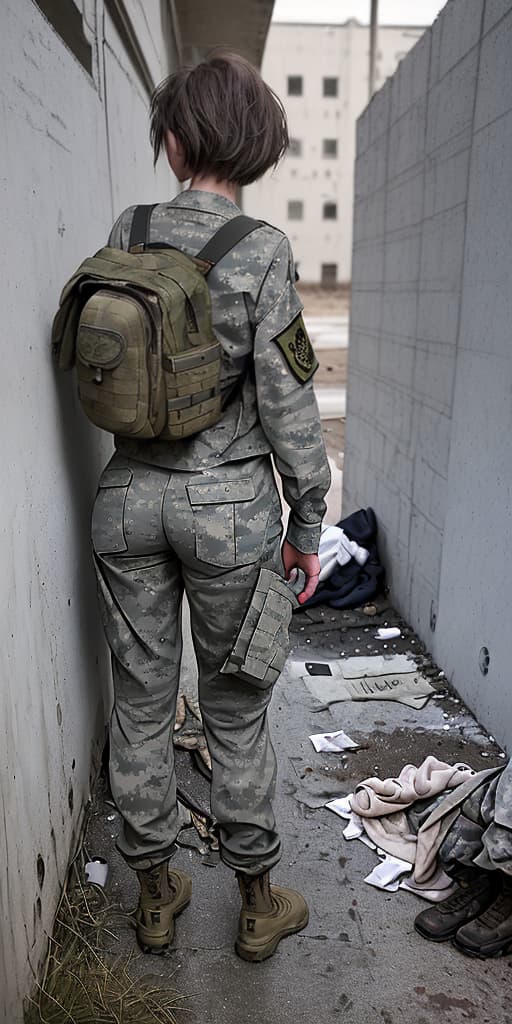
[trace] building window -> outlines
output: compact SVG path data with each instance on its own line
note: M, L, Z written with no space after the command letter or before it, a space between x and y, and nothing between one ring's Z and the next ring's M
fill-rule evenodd
M295 138L290 138L288 151L289 155L294 157L298 157L302 156L302 140Z
M338 77L323 77L323 97L338 97Z
M302 200L288 200L288 220L303 220L303 207L304 205Z
M293 96L302 96L303 92L303 76L288 76L287 81L287 89L288 95Z
M61 38L87 72L92 76L92 66L93 58L91 45L88 38L84 32L81 4L69 3L56 0L36 0L37 5Z
M334 286L337 282L337 264L331 263L324 264L321 264L321 283L325 286Z
M323 204L323 219L330 219L334 220L337 219L337 203L333 202L327 202Z
M338 143L337 139L324 139L323 142L323 149L322 149L324 157L333 158L337 157L338 151Z

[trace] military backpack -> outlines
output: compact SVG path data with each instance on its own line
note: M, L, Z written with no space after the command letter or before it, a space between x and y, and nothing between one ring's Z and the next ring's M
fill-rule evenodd
M148 241L152 206L136 206L132 223L128 251L105 247L82 263L63 289L51 335L60 368L69 369L76 365L79 396L86 415L96 426L120 436L141 439L175 440L185 438L216 423L222 414L222 399L220 386L221 348L212 328L210 296L206 278L213 266L260 223L242 214L224 223L196 257L190 257L165 243Z

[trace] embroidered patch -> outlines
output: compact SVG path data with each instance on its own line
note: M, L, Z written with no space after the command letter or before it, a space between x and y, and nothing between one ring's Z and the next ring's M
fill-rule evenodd
M300 314L286 329L274 339L279 346L285 358L287 363L294 375L301 383L305 383L312 377L319 365L309 338L302 316Z

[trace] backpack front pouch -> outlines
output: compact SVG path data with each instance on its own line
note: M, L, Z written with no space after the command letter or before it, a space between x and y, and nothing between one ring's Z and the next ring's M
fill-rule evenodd
M76 355L79 395L86 414L97 426L115 434L145 438L155 438L162 430L165 411L162 395L161 352L157 319L158 303L154 300L155 311L148 309L153 297L136 295L121 287L117 290L110 288L96 290L83 307L78 326Z

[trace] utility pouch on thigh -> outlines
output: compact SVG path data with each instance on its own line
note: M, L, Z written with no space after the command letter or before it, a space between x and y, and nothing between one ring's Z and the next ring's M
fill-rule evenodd
M284 665L288 652L289 641L288 629L293 609L298 607L297 594L302 591L304 584L304 575L301 571L294 583L289 583L271 570L262 567L246 614L231 652L221 668L221 673L234 674L262 689L271 686L277 679Z

